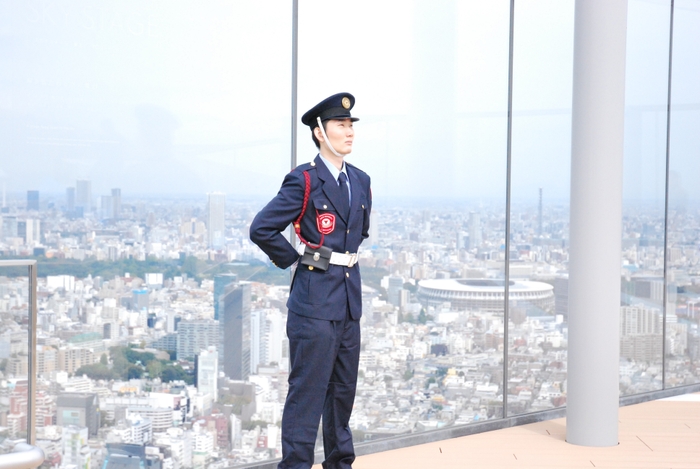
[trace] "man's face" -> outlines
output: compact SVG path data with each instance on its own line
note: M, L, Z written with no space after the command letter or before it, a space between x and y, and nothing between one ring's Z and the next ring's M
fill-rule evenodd
M353 122L349 118L340 120L332 119L327 122L325 130L331 145L336 151L342 155L346 155L351 153L354 136Z

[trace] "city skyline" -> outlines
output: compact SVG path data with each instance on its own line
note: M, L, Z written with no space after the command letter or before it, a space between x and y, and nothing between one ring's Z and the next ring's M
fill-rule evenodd
M17 201L8 217L36 216L47 227L42 240L28 240L1 234L0 247L5 255L40 245L48 257L84 262L101 260L116 265L122 260L181 262L198 257L207 258L190 277L181 271L82 276L54 273L40 278L39 357L40 416L39 443L52 441L55 401L45 381L53 376L65 392L100 392L100 408L107 409L106 439L95 439L91 459L113 458L114 444L147 444L172 450L182 464L258 461L277 456L280 418L288 369L283 329L288 276L273 281L262 277L220 275L210 269L217 265L240 272L269 273L276 270L247 239L247 227L256 211L251 201L227 205L224 245L218 250L209 249L206 228L182 231L182 222L206 218L206 195L201 195L194 206L177 200L145 202L134 211L128 197L122 199L123 217L118 220L102 220L97 209L74 218L60 210L24 211L25 201ZM501 204L424 207L408 204L377 209L373 215L376 242L360 250L363 273L363 348L355 409L351 423L356 438L361 441L504 417L503 398L508 395L508 415L555 408L566 403L568 211L565 206L548 205L545 192L541 209L538 202L512 206L510 272L513 283L509 305L509 339L505 344L503 291L505 226ZM700 212L696 210L669 218L669 292L665 306L663 302L663 213L652 206L628 209L623 224L620 390L624 395L661 389L661 367L666 367L667 387L698 380L693 357L700 354L700 292L696 293ZM120 369L124 375L108 379L86 378L75 371L97 373L103 363L119 365L118 350L128 350L136 346L132 360L152 360ZM21 312L22 278L0 278L0 290L10 294L0 305ZM201 375L202 387L180 381L198 374L197 350L209 350L209 375ZM8 357L3 374L19 381L26 366L21 354ZM182 409L185 401L191 409L166 433L162 407ZM216 317L216 304L229 310L247 339L226 333L229 318ZM463 278L484 279L465 283L474 296L466 302L459 286L446 296L436 292ZM218 401L204 386L212 381L211 362L219 362ZM66 433L66 443L85 447L79 427ZM12 431L21 434L22 416L8 410ZM667 356L663 361L661 326L665 309ZM250 299L246 301L237 279L247 277ZM239 405L231 415L219 414L227 402ZM253 407L246 385L261 391ZM206 436L201 420L218 429ZM508 356L508 379L503 376L505 352ZM229 377L246 379L238 384L226 384ZM545 296L529 300L528 295L545 291ZM482 302L481 295L496 295Z

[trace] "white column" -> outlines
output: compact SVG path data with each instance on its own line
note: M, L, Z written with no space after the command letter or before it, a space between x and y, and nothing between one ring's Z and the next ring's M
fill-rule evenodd
M571 181L571 204L569 286L569 322L567 408L567 442L589 446L612 446L618 444L620 280L621 260L622 179L624 116L627 0L577 0L575 8Z

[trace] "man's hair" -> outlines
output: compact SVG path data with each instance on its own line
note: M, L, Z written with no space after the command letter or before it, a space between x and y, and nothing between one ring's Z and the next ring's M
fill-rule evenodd
M316 137L314 131L314 130L317 126L311 129L312 139L317 149L320 149L320 143ZM322 123L324 131L327 129L327 124L328 120L324 121L322 121Z

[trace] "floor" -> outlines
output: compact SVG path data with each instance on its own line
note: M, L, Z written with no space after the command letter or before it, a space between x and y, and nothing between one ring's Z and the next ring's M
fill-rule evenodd
M566 424L563 418L395 450L358 457L353 465L353 469L411 469L544 468L607 468L624 469L641 468L700 469L700 392L619 408L619 445L614 447L584 447L565 443ZM322 468L318 464L314 469Z

